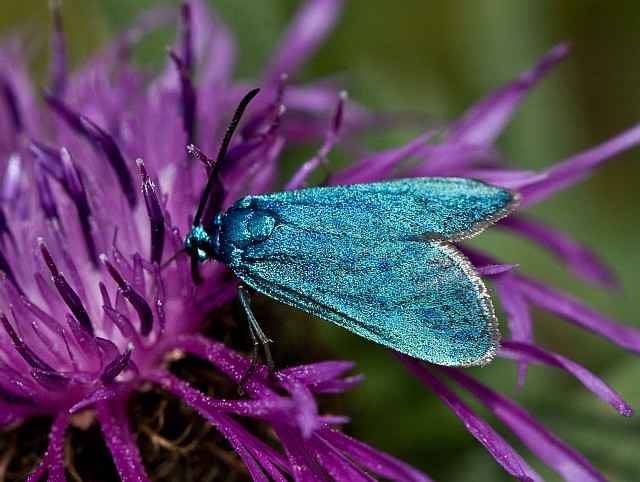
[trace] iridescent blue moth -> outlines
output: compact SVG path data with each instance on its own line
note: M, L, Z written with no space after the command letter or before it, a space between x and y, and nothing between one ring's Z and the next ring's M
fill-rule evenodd
M436 364L454 366L478 366L490 362L499 342L499 333L493 307L486 288L472 264L452 243L475 235L513 210L519 197L511 191L466 178L413 178L343 186L321 187L244 197L216 217L210 226L201 225L201 218L228 144L240 116L257 90L249 93L241 103L228 130L185 245L197 280L197 261L215 260L224 263L249 287L277 300L335 323L361 336L405 354ZM238 292L248 317L252 336L265 347L268 365L273 369L267 345L269 341L260 329L249 307L249 295L242 285Z

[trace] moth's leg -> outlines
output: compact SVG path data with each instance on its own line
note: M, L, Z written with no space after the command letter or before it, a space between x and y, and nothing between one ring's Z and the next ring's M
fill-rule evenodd
M243 284L238 285L238 295L244 310L247 316L250 333L254 344L251 366L240 382L239 387L239 391L243 392L243 385L251 376L257 365L258 346L262 345L264 351L269 374L269 378L272 383L278 380L275 374L275 368L269 346L272 341L263 332L250 308L251 296L249 292L250 288Z

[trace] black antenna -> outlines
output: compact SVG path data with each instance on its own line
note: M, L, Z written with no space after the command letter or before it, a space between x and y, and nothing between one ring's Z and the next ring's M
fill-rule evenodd
M193 222L194 227L200 225L201 219L203 214L211 192L217 179L221 164L225 156L232 136L244 111L251 100L256 96L260 89L256 88L245 95L239 104L224 137L209 179L205 188Z

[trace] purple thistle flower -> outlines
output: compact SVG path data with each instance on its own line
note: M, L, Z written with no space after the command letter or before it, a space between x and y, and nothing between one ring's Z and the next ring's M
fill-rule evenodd
M370 480L372 475L398 480L429 480L417 470L332 428L347 421L347 417L323 414L317 395L343 392L361 381L360 376L343 376L352 363L333 361L282 369L277 387L269 382L266 368L260 365L245 387L248 397L238 398L232 393L251 362L228 345L202 333L210 311L235 297L237 282L221 264L203 265L204 285L194 285L186 258L169 259L180 252L211 165L202 166L186 150L193 143L204 153L215 153L234 107L250 87L262 88L229 151L221 172L223 191L215 193L212 213L244 195L278 190L277 175L282 153L295 144L320 144L316 155L302 164L283 188L299 189L347 135L377 122L325 82L290 86L286 79L314 52L334 24L343 2L335 0L310 0L302 4L264 75L250 84L233 80L234 42L225 25L198 0L181 7L182 30L163 70L153 77L128 61L136 39L174 19L175 11L162 7L144 13L118 39L73 73L67 73L64 35L58 9L53 8L54 30L51 89L40 104L29 83L21 49L10 42L0 49L0 154L5 162L0 217L0 418L0 426L8 430L37 416L53 417L46 451L27 479L36 481L46 472L50 480L65 480L65 434L73 427L99 426L121 480L147 480L146 455L138 446L140 422L128 410L129 401L154 390L184 402L215 428L245 467L239 473L257 480L317 479ZM561 44L525 73L476 104L444 133L431 128L408 144L355 160L350 166L329 176L327 184L346 184L412 176L469 176L521 192L523 209L586 178L600 164L640 142L639 125L598 146L539 173L507 168L494 144L522 99L553 66L565 57L569 49ZM539 307L640 354L640 332L616 323L558 290L520 274L511 266L462 246L481 274L492 279L496 294L507 315L508 332L498 356L517 360L520 387L530 362L564 369L626 417L634 412L615 391L583 367L536 344L530 307ZM525 409L460 370L431 366L397 354L409 371L443 400L510 475L526 481L541 478L507 442L461 401L448 384L459 386L495 414L535 454L567 480L604 480L589 461L546 429ZM578 277L606 286L614 284L613 277L599 259L563 233L517 213L497 225L548 249ZM215 383L177 376L175 367L185 358L200 360ZM254 420L270 427L267 435L239 420ZM408 169L399 165L409 157L414 161ZM150 438L160 444L164 440L158 432Z

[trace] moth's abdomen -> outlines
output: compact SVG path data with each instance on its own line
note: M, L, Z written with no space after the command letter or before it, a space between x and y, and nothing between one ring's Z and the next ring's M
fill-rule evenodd
M263 211L255 210L247 208L237 208L232 206L224 215L221 221L219 260L231 268L237 267L245 250L248 247L262 242L269 238L276 225L276 221L275 217Z

